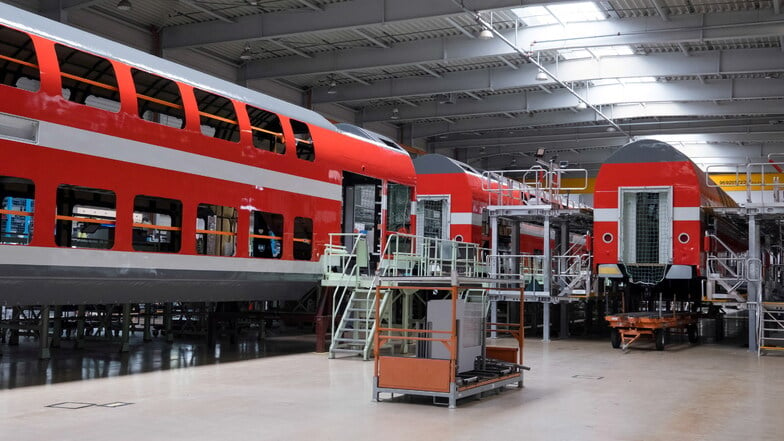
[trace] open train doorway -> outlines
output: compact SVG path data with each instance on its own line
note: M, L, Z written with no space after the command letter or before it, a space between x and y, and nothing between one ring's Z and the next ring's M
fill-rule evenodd
M378 227L381 223L381 212L382 208L381 191L382 181L358 174L343 172L343 233L366 233L366 241L367 251L371 261L377 260L380 253L380 232ZM350 250L354 247L354 237L346 236L343 244Z
M672 226L673 208L671 187L638 187L634 188L619 188L620 221L619 226L619 255L632 282L644 285L655 285L664 279L667 265L672 263Z

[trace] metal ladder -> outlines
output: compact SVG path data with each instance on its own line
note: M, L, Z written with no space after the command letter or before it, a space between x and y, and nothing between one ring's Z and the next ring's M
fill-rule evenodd
M705 234L717 244L716 250L708 255L707 260L706 296L708 300L725 300L741 302L747 301L743 296L746 292L748 279L749 265L755 263L744 253L736 253L715 235Z
M373 341L373 336L376 328L375 309L376 279L369 289L353 289L349 298L338 326L333 333L329 353L330 358L334 358L336 353L348 353L362 356L365 361L369 359ZM392 297L389 290L384 290L379 309L382 318Z
M758 356L765 351L784 351L784 302L761 302L759 305L758 328Z

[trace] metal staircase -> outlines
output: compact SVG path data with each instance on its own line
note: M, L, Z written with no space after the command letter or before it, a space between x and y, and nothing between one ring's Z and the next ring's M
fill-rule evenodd
M761 302L759 305L758 328L758 355L768 351L784 351L784 302Z
M706 300L712 300L745 302L748 282L749 266L758 263L759 259L749 259L746 253L735 253L731 248L715 235L706 234L715 244L714 251L707 256Z
M353 289L344 308L335 308L343 311L339 324L333 331L329 354L332 359L338 353L347 353L361 356L368 361L372 347L372 338L375 331L375 297L376 293L374 282L369 289ZM379 306L379 310L382 318L392 297L388 290L382 292L381 302Z

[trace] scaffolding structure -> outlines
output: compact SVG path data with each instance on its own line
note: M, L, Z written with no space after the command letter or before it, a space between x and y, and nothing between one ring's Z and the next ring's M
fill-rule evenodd
M741 254L735 253L723 242L707 258L706 300L748 309L748 350L761 354L784 346L784 339L779 341L779 324L784 317L781 313L781 303L784 299L784 201L781 177L784 166L780 154L770 154L767 162L736 165L734 186L745 188L745 201L737 207L715 209L717 213L747 227L748 235L748 252ZM719 186L711 180L706 172L707 185Z
M560 335L568 335L568 303L589 298L595 292L591 269L591 256L584 244L570 242L570 230L576 228L582 233L586 233L592 226L592 211L589 207L570 201L569 192L587 189L587 170L562 168L553 162L539 161L540 165L529 169L493 171L483 173L485 187L490 199L487 208L492 232L490 277L499 280L495 290L489 291L491 318L492 323L497 321L495 304L500 301L538 302L542 304L543 340L550 341L550 304L561 304L562 310ZM540 225L543 231L541 254L519 254L519 238L521 226L528 224ZM511 225L511 249L503 251L499 245L499 226L502 219ZM503 288L510 288L510 283L522 283L523 288L519 295ZM574 178L579 184L565 187L562 180L567 177ZM553 227L559 229L558 239L553 248L551 238Z

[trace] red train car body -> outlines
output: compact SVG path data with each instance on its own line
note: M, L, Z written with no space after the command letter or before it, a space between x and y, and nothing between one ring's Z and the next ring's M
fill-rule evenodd
M298 298L321 278L319 258L329 233L354 230L359 223L382 241L387 227L386 193L391 189L408 196L407 207L414 199L415 172L409 156L400 148L346 133L316 113L0 3L0 208L0 304L51 304L290 299ZM365 200L345 200L361 186ZM368 211L367 219L354 219L357 206ZM402 213L408 227L412 221L406 207L397 207Z
M710 207L736 206L734 201L720 189L708 185L705 174L687 157L668 144L653 140L639 140L626 145L613 154L601 167L595 182L594 205L594 259L599 277L621 279L634 284L653 287L666 282L670 287L683 286L682 291L694 299L699 299L699 288L693 282L704 276L705 247L704 234L709 225Z
M486 247L490 246L491 234L485 209L489 205L523 205L528 195L521 191L495 192L487 189L497 187L499 182L491 182L482 176L481 172L468 165L439 154L430 154L414 158L414 164L417 175L417 201L418 234L427 236L440 233L440 238L470 242ZM524 254L534 254L543 250L544 229L540 225L522 224L519 239L519 253ZM511 238L503 225L499 240L500 245L506 248L505 253L511 249ZM551 247L555 247L555 241L551 238ZM429 227L439 232L426 231Z

